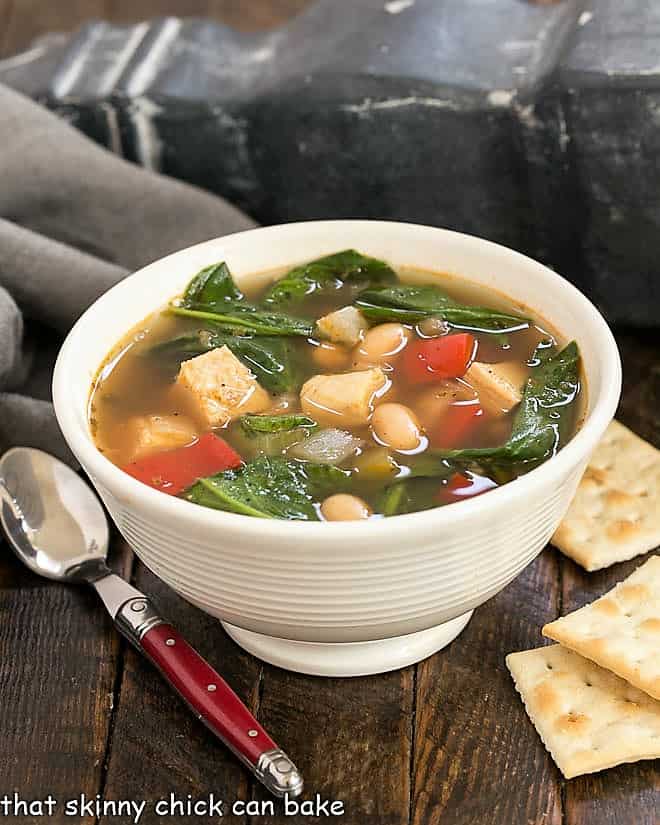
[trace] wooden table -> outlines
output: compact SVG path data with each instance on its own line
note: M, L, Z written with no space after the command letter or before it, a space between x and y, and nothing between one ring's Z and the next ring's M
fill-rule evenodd
M650 762L617 768L595 776L563 781L525 714L504 664L506 653L540 645L542 624L595 598L628 574L640 560L589 575L549 548L516 581L477 612L465 631L449 648L414 667L376 677L336 680L300 676L266 665L243 652L224 634L218 622L182 601L133 558L128 548L115 536L113 565L156 599L162 610L222 673L303 770L307 783L305 797L344 801L345 815L327 820L353 825L654 825L660 824L660 763ZM125 823L129 817L63 815L63 802L85 794L88 799L148 801L141 823L215 821L261 825L317 821L305 816L226 814L223 818L157 815L153 803L172 794L178 799L252 800L255 805L266 798L246 773L163 684L151 668L120 640L92 594L39 580L18 565L4 544L0 560L0 795L17 792L22 799L44 799L50 792L61 804L50 819L27 815L14 822ZM209 15L246 28L277 23L304 6L307 0L65 0L0 0L0 54L13 53L42 31L69 30L89 16L128 21L165 13ZM624 360L625 387L619 418L660 446L660 361L656 332L617 332Z

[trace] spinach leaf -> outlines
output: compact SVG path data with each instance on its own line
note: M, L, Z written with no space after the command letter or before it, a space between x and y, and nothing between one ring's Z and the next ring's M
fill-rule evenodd
M407 463L407 472L403 473L401 477L410 478L433 478L446 479L456 472L455 467L448 461L431 454L427 453L412 457Z
M293 414L270 415L248 414L241 417L240 422L241 426L248 434L257 433L273 433L293 430L301 427L308 428L314 428L318 427L317 422L304 414L292 413Z
M149 354L160 359L167 365L176 364L200 354L225 345L253 372L262 386L274 394L279 394L298 390L302 382L302 370L293 344L285 338L262 336L256 337L238 336L202 329L158 344L149 350Z
M221 338L210 330L201 329L160 342L148 348L145 354L156 359L168 368L181 362L214 349L226 343L225 337ZM231 336L226 336L226 340L231 340Z
M319 465L273 457L262 456L238 469L226 471L198 481L183 495L187 500L212 508L264 518L274 518L308 520L319 520L314 502L328 493L347 488L351 473L329 465Z
M453 325L485 332L508 330L520 328L529 325L528 319L489 308L459 304L437 287L432 285L413 286L408 284L376 289L368 289L361 293L354 303L369 320L377 322L390 321L413 324L427 317L438 317Z
M244 296L236 286L225 262L202 269L190 282L182 298L172 303L168 309L171 314L203 320L224 331L233 334L244 334L248 332L254 335L279 336L310 336L315 324L309 320L263 309L244 300Z
M297 391L303 382L302 369L296 352L290 341L283 338L272 338L264 336L255 338L241 337L234 338L233 344L227 344L234 354L252 370L262 386L274 394Z
M196 305L210 307L217 306L242 300L244 296L236 286L234 282L230 271L225 262L221 262L205 268L195 275L188 285L183 296L183 306L192 307Z
M499 447L458 449L441 451L436 449L433 454L446 459L464 461L528 462L542 460L554 454L566 439L573 416L573 405L579 390L579 353L577 345L573 340L560 352L547 356L534 354L540 365L533 368L524 390L522 400L514 421L511 436L505 444Z
M382 492L377 505L377 511L387 516L412 512L440 506L436 498L440 483L449 478L457 471L448 460L426 453L409 459L406 466L400 466L400 476Z
M253 457L260 455L276 456L281 455L290 447L308 438L318 427L317 423L307 416L295 413L278 415L256 415L250 414L242 416L233 430L234 441L241 455Z
M390 516L420 511L442 506L441 502L437 498L440 487L440 483L436 477L410 477L397 481L388 487L381 495L377 505L377 511L386 516Z
M262 336L297 336L308 337L312 335L314 328L314 321L280 313L276 313L260 309L252 305L243 303L236 303L227 305L219 310L202 308L197 303L192 307L174 304L170 305L167 311L172 314L184 317L196 318L205 321L222 330L233 334L248 333Z
M335 290L341 287L344 282L351 282L363 285L396 281L396 273L383 261L363 255L355 250L348 249L295 267L269 289L264 298L264 303L275 304L297 302L314 293Z
M411 506L411 502L409 484L404 481L399 481L386 488L380 497L377 507L377 509L383 516L391 516L409 511L406 509Z

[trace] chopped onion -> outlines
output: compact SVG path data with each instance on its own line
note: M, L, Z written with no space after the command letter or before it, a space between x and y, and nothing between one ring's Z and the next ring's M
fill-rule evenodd
M287 453L293 457L323 464L339 464L357 452L364 445L364 440L355 436L344 430L333 428L327 428L313 434L303 441L293 446Z
M351 347L357 345L363 337L365 332L369 327L368 323L360 311L356 307L346 306L318 319L317 324L317 329L321 336L335 343Z

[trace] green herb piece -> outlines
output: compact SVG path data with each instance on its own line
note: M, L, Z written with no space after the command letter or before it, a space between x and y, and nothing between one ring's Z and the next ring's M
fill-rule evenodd
M228 340L233 340L230 336L220 337L212 331L204 329L200 329L195 331L160 342L148 348L145 354L156 359L169 368L173 365L177 365L182 361L204 353L223 345Z
M212 508L258 517L305 520L319 520L315 502L329 493L348 488L351 473L330 465L319 465L273 457L262 456L236 470L230 470L198 481L183 495L187 500Z
M579 390L579 352L576 342L571 342L560 352L547 356L535 355L534 361L538 359L539 365L533 368L524 390L523 397L514 421L510 438L500 447L445 450L433 450L434 455L451 460L468 461L526 462L543 460L554 454L564 442L570 430L573 414L573 406Z
M396 280L396 272L384 262L349 249L295 267L269 289L264 298L264 303L275 304L298 302L315 293L332 291L340 288L346 282L365 285L392 282Z
M459 304L437 287L430 285L417 286L407 285L399 285L377 289L368 289L361 293L354 303L369 320L374 322L397 321L402 323L413 324L427 317L438 317L452 325L485 332L519 329L529 325L528 319L489 308Z
M427 452L409 459L402 477L409 478L428 478L447 479L456 472L455 467L448 461L431 454Z
M317 422L304 414L292 413L293 414L270 415L248 414L241 417L240 422L241 426L248 434L257 433L272 433L286 431L290 431L301 427L308 428L314 428L318 427Z
M171 314L203 320L229 333L249 333L262 336L298 336L307 337L311 336L314 330L314 321L284 314L263 310L248 304L227 304L226 308L221 311L217 311L201 308L196 304L192 308L181 305L171 304L167 311Z
M274 394L297 391L302 383L302 371L295 349L291 342L283 337L257 336L259 337L237 336L202 329L195 332L160 343L150 349L148 354L160 359L168 368L172 365L225 345L253 372L262 386Z
M317 423L312 419L302 414L258 415L249 414L242 417L238 422L241 436L239 448L241 454L250 456L265 455L273 456L281 455L290 447L308 438L318 427Z
M377 508L380 513L385 516L391 516L405 512L411 504L409 492L409 485L404 481L400 481L387 487L381 496Z
M436 499L440 483L449 478L457 471L449 461L430 454L426 453L412 458L404 465L400 466L400 474L396 481L387 487L381 495L376 510L386 516L401 514L442 506Z
M308 438L318 427L315 421L307 416L295 413L278 415L245 415L238 421L238 427L233 428L234 438L239 442L237 446L241 454L253 457L260 455L274 456L281 455L290 447Z
M409 477L397 481L386 489L382 494L375 510L385 516L390 516L403 514L435 508L443 505L438 499L438 493L441 488L441 481L436 477Z
M226 263L222 262L202 269L189 283L183 296L183 305L190 307L197 305L211 307L241 301L244 296L234 283L231 273Z

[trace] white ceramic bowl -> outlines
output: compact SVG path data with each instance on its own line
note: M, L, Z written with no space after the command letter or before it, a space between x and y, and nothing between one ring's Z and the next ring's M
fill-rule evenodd
M80 318L63 345L55 370L53 391L56 414L66 440L95 485L118 527L146 565L184 598L223 621L230 634L247 649L278 665L311 673L342 675L383 671L416 661L448 643L466 625L472 610L502 589L543 549L566 510L588 458L614 414L620 393L620 360L613 337L601 315L582 294L553 271L514 251L470 236L419 225L369 221L327 221L283 225L253 230L213 240L171 255L140 270L106 293ZM126 332L177 293L202 266L225 259L240 284L253 273L303 261L350 247L401 265L454 273L498 290L535 309L567 339L578 339L588 387L588 404L582 428L558 455L522 478L477 498L434 510L361 523L316 523L264 520L203 508L158 492L125 475L95 448L88 425L87 408L91 382L104 358Z

